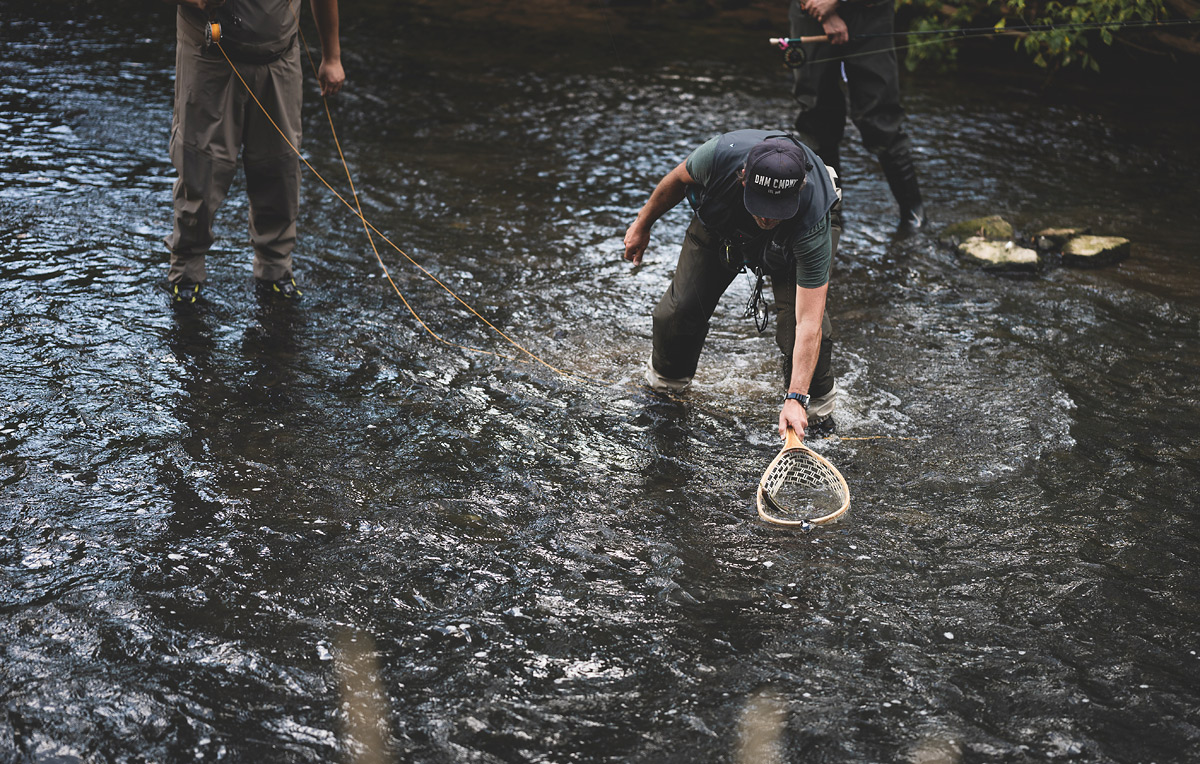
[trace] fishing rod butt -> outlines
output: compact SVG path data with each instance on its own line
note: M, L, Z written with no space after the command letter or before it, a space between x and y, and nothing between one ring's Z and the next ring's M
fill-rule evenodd
M773 38L769 38L768 43L782 48L786 48L798 45L819 42L825 42L829 39L828 35L816 35L812 36L804 36L796 38L779 37Z

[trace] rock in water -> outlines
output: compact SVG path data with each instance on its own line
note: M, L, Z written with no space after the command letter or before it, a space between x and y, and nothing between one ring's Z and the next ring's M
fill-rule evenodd
M977 237L991 241L1012 239L1014 234L1013 226L998 215L992 215L951 224L944 229L939 236L940 240L955 246L973 237Z
M1098 236L1078 236L1069 240L1063 248L1062 260L1065 265L1092 267L1106 265L1117 262L1129 256L1130 252L1130 240L1120 237Z
M1061 253L1067 242L1074 237L1091 234L1091 231L1085 228L1048 228L1035 233L1032 240L1039 251L1046 252Z
M1019 271L1036 271L1039 264L1038 254L1033 250L1015 245L1012 241L993 241L980 236L973 236L962 242L957 249L959 255L970 261L978 263L988 270Z

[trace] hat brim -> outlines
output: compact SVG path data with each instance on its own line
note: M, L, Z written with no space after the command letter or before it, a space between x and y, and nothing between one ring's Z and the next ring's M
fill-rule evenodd
M784 220L791 218L798 212L800 202L799 183L794 193L773 195L755 192L752 186L747 185L744 194L744 204L747 210L752 216L769 219Z

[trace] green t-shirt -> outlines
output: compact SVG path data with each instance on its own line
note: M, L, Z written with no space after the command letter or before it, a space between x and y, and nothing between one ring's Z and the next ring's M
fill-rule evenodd
M798 286L811 289L819 288L829 282L832 260L832 234L829 210L806 210L802 208L794 220L801 219L810 225L803 230L796 230L796 224L786 220L780 227L792 225L782 230L786 237L782 245L793 258L796 265L795 279ZM740 130L715 136L693 151L684 162L686 170L700 188L700 197L704 189L716 186L730 174L739 172L744 166L749 149L767 137L781 133L759 130ZM836 199L832 181L824 164L812 151L803 146L812 169L808 174L808 184L817 184L823 192L821 199L831 195ZM812 222L812 218L818 214L819 218Z

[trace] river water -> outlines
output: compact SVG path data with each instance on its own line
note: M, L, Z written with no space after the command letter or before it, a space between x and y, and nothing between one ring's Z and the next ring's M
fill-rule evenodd
M172 15L158 8L137 18L5 14L0 109L0 757L1 762L357 761L452 762L1190 762L1200 750L1200 518L1200 421L1198 149L1194 122L1151 93L1058 92L928 75L905 82L906 103L933 225L927 235L893 238L894 202L853 130L845 145L847 226L829 294L842 396L836 437L813 444L848 478L854 503L841 524L804 534L760 523L753 507L756 481L778 448L776 350L740 313L750 288L739 280L719 309L694 388L681 400L659 399L637 386L650 342L650 310L667 283L688 215L679 209L662 220L640 270L619 260L622 233L659 177L715 131L789 125L786 73L773 66L595 52L578 67L532 57L519 65L410 34L397 46L385 15L345 23L347 90L330 107L368 221L463 300L459 302L377 236L381 259L418 320L385 279L360 222L311 174L304 179L298 273L307 297L299 307L263 304L253 295L240 176L220 217L206 306L174 314L161 291L173 172L166 155L173 67ZM995 275L961 263L935 240L940 225L995 212L1026 233L1054 225L1129 237L1133 256L1118 265L1081 271L1052 262L1032 276ZM342 194L348 185L310 78L304 153ZM538 363L483 323L473 311L546 363Z

